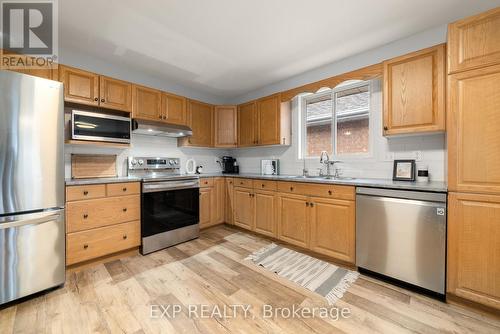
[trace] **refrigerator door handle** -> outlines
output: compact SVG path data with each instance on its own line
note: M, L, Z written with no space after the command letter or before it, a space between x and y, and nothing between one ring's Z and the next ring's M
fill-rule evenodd
M4 217L0 217L0 230L5 229L27 225L35 225L44 223L59 219L59 218L64 211L64 209L56 210L31 214L27 214L15 216ZM16 218L13 220L5 220L5 218L9 218L11 217Z

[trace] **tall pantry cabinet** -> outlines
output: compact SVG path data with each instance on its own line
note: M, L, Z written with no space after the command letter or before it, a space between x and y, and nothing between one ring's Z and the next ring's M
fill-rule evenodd
M500 310L500 116L500 7L487 12L452 23L448 30L448 81L447 104L448 180L449 188L447 294Z

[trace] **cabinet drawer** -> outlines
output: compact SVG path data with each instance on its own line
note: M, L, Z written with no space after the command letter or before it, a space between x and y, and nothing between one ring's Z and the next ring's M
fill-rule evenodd
M115 183L107 184L107 195L108 197L117 196L140 194L140 183L136 182L131 182L129 183Z
M238 178L234 178L234 186L248 188L253 188L253 180L249 179Z
M200 181L200 186L201 188L208 187L212 187L214 182L213 178L201 178Z
M66 187L66 201L73 201L105 197L106 195L105 184L98 184L96 185L70 186Z
M140 221L135 221L116 225L99 228L87 231L72 233L67 234L66 255L66 259L67 265L69 265L99 257L135 247L140 245Z
M253 180L253 188L256 189L265 190L276 191L277 189L277 181L267 180Z
M300 182L278 182L278 190L281 192L312 196L350 200L355 200L355 187L353 186L334 185L326 184L298 183Z
M140 195L130 195L130 196L106 198L67 203L67 233L85 230L136 220L140 220Z

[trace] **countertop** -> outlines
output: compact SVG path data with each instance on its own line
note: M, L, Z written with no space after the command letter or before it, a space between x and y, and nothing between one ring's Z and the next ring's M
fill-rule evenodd
M370 179L366 178L342 179L329 179L309 177L310 178L303 178L290 175L266 175L247 173L233 174L211 173L197 175L200 177L234 177L256 179L263 179L296 182L301 182L327 184L352 185L350 186L381 188L422 191L439 192L447 192L447 184L444 182L432 182L424 183L412 182L396 181L385 179ZM74 179L66 179L66 185L83 185L108 183L131 182L137 182L142 179L136 177L122 176L124 177L106 178Z

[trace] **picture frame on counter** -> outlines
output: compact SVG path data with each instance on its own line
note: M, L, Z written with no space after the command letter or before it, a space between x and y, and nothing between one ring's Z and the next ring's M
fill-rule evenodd
M416 165L415 160L394 160L393 173L393 180L396 181L406 181L411 182L415 181L415 177Z

